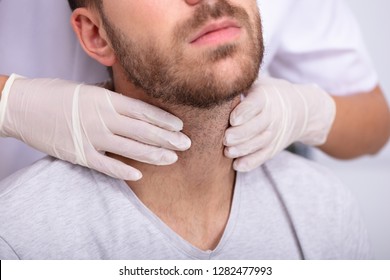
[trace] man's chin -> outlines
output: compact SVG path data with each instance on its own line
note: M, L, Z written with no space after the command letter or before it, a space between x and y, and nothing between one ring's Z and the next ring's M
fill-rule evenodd
M231 101L240 96L244 89L244 87L241 88L239 84L234 81L227 80L215 79L217 77L211 77L208 79L204 77L201 79L198 78L191 81L190 84L183 84L176 88L172 88L169 95L163 93L153 96L166 105L183 106L200 109L212 109L223 105Z
M234 59L232 58L227 58L214 63L211 67L212 68L215 75L217 77L222 81L227 80L231 81L240 80L240 78L243 74L242 64Z

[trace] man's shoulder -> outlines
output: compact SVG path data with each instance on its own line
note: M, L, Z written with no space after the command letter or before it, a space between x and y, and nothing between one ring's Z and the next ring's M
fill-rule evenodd
M350 191L333 172L326 167L319 164L311 160L287 152L283 152L268 162L263 167L263 171L268 180L275 186L282 197L287 201L292 202L296 202L302 205L322 205L328 203L328 205L336 205L342 203L341 200L347 201L354 200Z
M279 187L295 185L296 191L303 190L306 188L318 188L317 191L321 188L326 186L326 191L328 192L330 188L344 188L340 180L335 176L333 172L326 167L319 164L313 161L288 152L282 152L263 166L264 171L266 172L267 176L276 181L277 181Z
M88 169L63 161L47 156L31 165L16 172L1 181L0 182L0 200L2 200L6 195L8 200L13 193L23 193L33 191L41 191L47 187L54 186L60 189L62 185L69 185L75 180L79 180L85 176L83 175L88 173Z
M60 160L50 157L45 157L32 165L17 172L6 178L0 182L0 212L0 216L10 211L17 211L22 212L28 209L38 209L37 205L45 205L41 208L50 209L57 206L54 202L62 204L71 203L71 201L85 196L100 185L104 185L105 183L109 182L110 178L92 170Z
M250 189L254 189L259 191L265 188L265 186L269 186L271 191L281 198L289 210L295 214L302 213L304 217L308 209L312 211L322 211L322 207L334 207L324 212L325 215L331 215L341 207L350 203L355 203L355 200L349 189L337 178L331 170L311 160L286 152L282 152L252 172L240 174L240 179L241 177L247 186L248 184Z
M283 152L265 164L262 168L265 176L273 187L287 212L296 233L305 258L323 259L348 258L365 258L369 256L367 234L358 207L357 201L347 187L328 169L314 162L289 153Z
M96 233L103 229L101 219L105 218L111 221L114 207L128 200L121 194L123 182L86 168L59 160L47 157L3 180L0 184L0 249L5 246L9 250L17 252L19 257L24 259L35 258L50 258L54 259L62 255L57 253L63 250L68 252L65 256L72 256L76 248L84 248L90 237L91 232ZM5 254L5 258L13 258L16 256ZM83 257L83 252L78 255ZM88 250L84 253L88 255Z

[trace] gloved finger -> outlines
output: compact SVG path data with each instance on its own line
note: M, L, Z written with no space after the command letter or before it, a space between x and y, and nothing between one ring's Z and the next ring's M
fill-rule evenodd
M167 149L181 151L187 150L191 145L191 140L184 134L180 132L174 132L166 130L143 121L128 118L123 116L120 116L113 121L106 123L108 129L113 133L120 136L136 140L142 143L164 148Z
M260 114L256 116L250 120L244 123L239 126L231 127L226 130L224 140L224 146L235 146L247 142L251 139L261 134L268 128L271 123L271 118L268 114Z
M171 131L181 131L183 128L183 123L180 119L173 115L159 108L152 105L146 103L140 100L129 98L114 92L109 92L113 106L116 112L122 115L144 121L149 123Z
M139 181L142 177L142 173L138 170L118 160L114 159L102 154L95 152L88 163L88 167L98 171L107 175L111 177L116 178L123 180L130 181Z
M249 155L266 148L268 146L269 146L273 139L273 133L270 131L264 131L263 133L258 135L250 140L242 144L236 146L228 147L225 148L225 156L229 158L237 158Z
M129 139L114 135L112 135L107 138L107 143L110 143L104 151L108 152L138 161L150 164L159 165L168 165L172 164L176 162L178 158L177 154L173 151L145 144Z
M272 147L269 146L266 148L258 151L252 154L242 157L238 158L234 160L233 167L236 171L243 172L248 172L256 168L261 165L272 157L271 150L272 152Z
M260 90L258 86L254 86L247 94L243 101L240 102L232 112L230 116L230 124L233 126L238 126L243 124L247 122L256 116L261 113L267 101L266 97Z

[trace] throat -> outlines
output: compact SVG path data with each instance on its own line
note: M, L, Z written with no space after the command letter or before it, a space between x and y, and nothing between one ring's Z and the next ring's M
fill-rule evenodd
M142 180L135 182L128 182L129 186L141 201L167 225L185 240L202 250L211 250L216 247L224 231L229 217L236 175L232 167L232 160L225 157L224 152L223 137L229 122L230 111L234 108L234 104L226 104L224 108L201 112L197 110L178 111L174 113L183 120L184 126L183 132L192 139L192 147L187 151L178 153L179 160L174 164L167 166L154 166L138 162L125 160L128 164L140 170L144 175Z
M213 250L218 244L225 230L231 210L235 181L235 172L216 172L212 170L206 175L202 172L197 170L188 177L172 173L163 177L160 173L147 179L147 184L128 183L132 190L143 203L148 208L163 222L177 234L194 246L202 250ZM205 177L202 179L196 178L196 175Z

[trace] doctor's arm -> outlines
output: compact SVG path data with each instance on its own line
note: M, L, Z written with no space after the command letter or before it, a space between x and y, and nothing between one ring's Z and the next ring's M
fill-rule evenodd
M176 162L177 158L175 151L183 151L189 148L191 143L187 136L180 132L183 127L182 121L176 117L158 108L145 103L99 87L81 84L55 79L28 79L13 75L9 76L0 76L0 137L12 137L20 140L40 151L69 162L82 165L123 180L139 180L142 176L141 171L105 155L105 151L139 161L156 165L167 165Z
M2 91L6 82L8 78L9 77L0 75L0 101L1 99Z
M319 147L323 151L329 155L341 159L349 159L368 154L376 154L386 144L389 139L390 133L390 115L389 108L381 88L377 86L372 91L354 94L349 96L333 96L336 106L336 117L329 134L325 143Z

